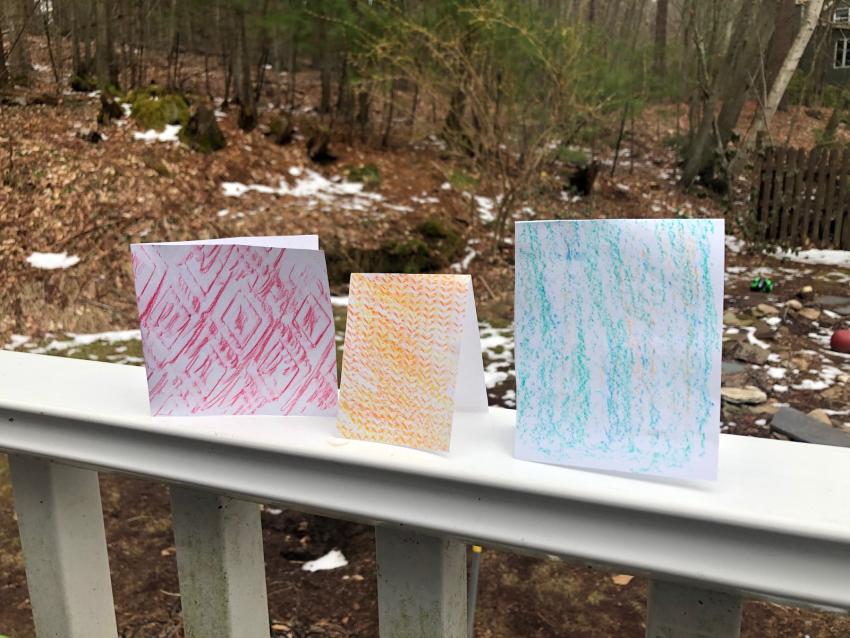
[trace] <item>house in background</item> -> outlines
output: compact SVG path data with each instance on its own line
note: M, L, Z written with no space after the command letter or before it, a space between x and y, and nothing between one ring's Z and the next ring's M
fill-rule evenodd
M820 34L816 33L811 46L820 49L819 56L829 59L832 63L823 65L821 80L824 84L843 86L850 84L850 0L840 0L831 6L831 14L824 16L823 25Z

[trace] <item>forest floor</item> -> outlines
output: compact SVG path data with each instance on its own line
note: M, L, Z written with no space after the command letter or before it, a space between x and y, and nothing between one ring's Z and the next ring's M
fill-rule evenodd
M235 126L235 109L217 114L229 145L216 153L201 156L176 141L139 131L130 119L101 128L104 139L94 145L79 134L94 129L99 102L96 94L67 93L54 105L0 106L0 348L133 364L141 363L128 245L133 242L236 236L317 233L327 254L339 336L344 329L347 275L352 270L413 269L470 273L474 281L491 403L515 406L512 341L513 271L511 232L497 244L491 218L499 194L446 153L439 140L424 135L386 149L335 142L336 162L318 167L307 158L303 135L287 146L275 145L258 129L246 134ZM592 151L603 167L591 197L564 192L564 174L540 174L533 197L517 205L515 219L680 217L728 219L723 386L759 388L767 396L747 403L723 403L723 430L734 434L780 437L769 428L770 417L781 405L822 410L833 426L850 430L850 359L828 350L829 334L850 317L850 254L813 251L778 256L748 249L741 241L736 220L747 212L748 182L737 184L730 213L714 197L697 189L685 193L677 184L676 154L669 143L683 127L684 107L650 107L640 118L612 176L613 150L604 143ZM376 636L375 566L372 530L368 527L267 507L262 514L271 616L277 635ZM643 636L646 588L644 579L556 561L523 557L484 548L476 635L494 637ZM167 490L161 485L117 475L104 475L101 485L119 625L123 637L180 636L180 608ZM34 636L6 464L0 465L0 634L21 638ZM743 635L824 638L850 635L850 617L762 602L746 603ZM828 114L823 111L793 108L779 115L771 132L775 140L811 147ZM349 565L329 571L304 572L303 563L341 549ZM750 292L749 281L761 274L778 282L771 294ZM65 268L45 269L37 253L65 253Z

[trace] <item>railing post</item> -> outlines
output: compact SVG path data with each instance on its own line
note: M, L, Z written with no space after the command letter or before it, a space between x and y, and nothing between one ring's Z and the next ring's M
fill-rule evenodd
M396 529L379 526L376 531L378 574L379 630L380 638L461 638L467 635L467 577L465 544L459 542Z
M667 582L654 580L650 582L648 599L647 638L737 638L740 634L742 603L740 597L730 594Z
M26 456L8 455L16 509L36 632L39 638L116 638L117 632L97 472Z
M268 638L270 633L259 505L207 492L171 485L171 500L185 638Z

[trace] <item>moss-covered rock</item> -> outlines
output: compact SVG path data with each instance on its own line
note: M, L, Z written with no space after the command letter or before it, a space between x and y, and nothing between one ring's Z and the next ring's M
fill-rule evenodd
M223 149L226 145L226 140L216 120L213 110L203 104L199 104L180 133L180 139L194 150L204 153L208 153Z
M423 221L406 237L402 239L385 241L376 248L370 249L362 249L350 246L326 246L325 250L331 284L340 284L347 283L351 272L393 272L413 274L441 271L457 259L463 249L463 239L450 222L436 217L431 217Z
M127 96L127 100L131 105L131 115L142 128L162 131L167 124L177 125L186 125L190 116L189 106L185 98L178 93L168 92L156 86L152 86L133 91Z
M290 117L284 114L273 118L269 125L269 131L266 135L276 144L281 146L290 144L294 138L294 126Z
M345 177L347 181L354 182L362 182L368 188L377 187L381 182L381 178L379 169L374 163L367 163L354 166L350 166L345 169Z
M98 124L107 125L113 120L121 119L124 115L124 111L120 104L113 98L105 93L101 93L100 98L101 108L98 114L97 120Z
M70 86L73 91L87 93L97 89L97 82L93 77L85 74L76 74L71 77Z

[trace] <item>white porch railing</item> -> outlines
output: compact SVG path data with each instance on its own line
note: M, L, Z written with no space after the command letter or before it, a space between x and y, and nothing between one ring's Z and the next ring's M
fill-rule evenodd
M40 637L113 638L117 635L96 471L118 471L170 483L186 638L268 638L269 632L258 503L271 503L376 525L380 633L383 638L464 636L466 632L466 567L464 543L475 543L611 566L652 577L646 634L654 638L738 636L742 596L767 597L850 610L850 450L722 435L719 480L715 483L671 481L575 470L515 460L512 454L514 412L495 408L487 414L458 414L451 454L445 456L336 438L332 418L248 418L158 419L149 417L143 369L2 351L0 355L0 448L10 454L13 485L36 629Z

